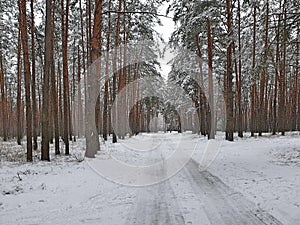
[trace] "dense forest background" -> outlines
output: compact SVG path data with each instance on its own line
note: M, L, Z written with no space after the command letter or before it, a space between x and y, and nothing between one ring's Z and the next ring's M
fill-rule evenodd
M160 0L139 1L135 0L56 0L52 1L30 0L16 0L8 1L0 0L0 94L1 98L0 123L0 134L4 142L15 138L19 145L26 136L27 160L32 162L32 150L41 149L41 160L50 160L49 144L55 143L55 153L59 155L62 148L68 156L70 142L82 137L87 138L87 149L86 156L93 158L99 149L99 136L94 134L94 124L97 133L106 141L111 139L114 143L128 135L159 130L156 118L162 117L164 122L164 130L183 132L189 130L213 138L216 130L225 131L227 140L233 141L235 132L242 138L244 132L251 132L251 136L270 132L274 134L300 130L300 87L299 68L300 12L298 0L232 0L211 1L187 0L180 1ZM162 37L152 28L160 23L160 17L171 17L176 24L175 29L166 46L172 50L174 57L170 62L172 69L166 81L161 74L159 59L163 54ZM87 106L95 89L100 90L91 107ZM169 6L167 12L160 14L159 7L166 4ZM146 80L150 77L152 82L147 85L137 81ZM97 70L96 76L91 76L94 66ZM186 96L193 103L186 106ZM181 88L182 92L174 90L174 86ZM142 41L147 42L140 48ZM117 100L117 107L112 107ZM103 77L105 82L99 82Z

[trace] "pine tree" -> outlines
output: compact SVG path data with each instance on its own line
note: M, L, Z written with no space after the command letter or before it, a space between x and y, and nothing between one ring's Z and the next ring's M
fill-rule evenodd
M3 136L3 140L6 141L7 141L7 131L6 120L7 122L6 113L6 106L5 89L5 83L4 70L3 65L2 52L0 49L0 76L1 94L1 99L2 117L2 122Z
M26 125L27 145L27 161L32 161L32 118L31 97L31 76L29 59L28 42L27 25L26 4L26 0L19 0L20 21L21 23L21 36L23 51L24 74L25 82L25 90L26 112Z
M101 57L102 41L102 10L103 4L102 0L97 0L95 3L94 24L93 31L93 35L90 41L92 47L91 54L91 63L95 63L89 65L95 68L97 72L88 76L87 81L88 85L86 94L88 97L89 104L86 108L87 112L86 119L87 120L86 127L86 140L87 146L86 153L86 157L93 158L97 152L100 148L98 133L97 128L95 131L95 124L94 126L96 116L100 116L95 113L96 101L98 98L98 94L96 97L95 94L99 92L95 91L99 88L97 84L99 80L100 80L98 76L101 70L101 66L100 61L96 61Z
M35 31L34 12L34 0L31 0L30 4L31 10L31 56L32 80L31 78L32 85L32 94L32 120L32 127L33 145L33 149L36 150L37 150L38 146L37 139L37 113L36 94L36 66L35 47Z
M49 133L50 122L49 120L50 114L49 116L50 98L49 100L50 92L50 85L51 69L53 62L52 53L52 31L53 27L52 18L52 10L53 10L51 1L47 1L46 6L46 15L45 38L45 63L43 83L42 91L43 93L42 116L42 155L41 159L46 161L50 161L49 148L49 144L50 140Z
M68 61L68 39L69 17L69 0L66 0L66 5L64 8L64 0L61 1L62 17L62 34L63 56L63 102L64 114L63 112L64 118L63 117L64 124L64 131L63 138L65 145L65 154L69 156L69 144L70 126L70 119L71 121L70 114L70 108L69 87L69 82Z
M233 47L232 32L231 9L231 4L230 0L226 0L227 18L227 30L228 38L227 57L227 65L226 76L227 90L226 97L227 95L226 102L226 140L231 141L233 141L234 124L233 111L233 85L232 78L233 80L232 71L232 53Z

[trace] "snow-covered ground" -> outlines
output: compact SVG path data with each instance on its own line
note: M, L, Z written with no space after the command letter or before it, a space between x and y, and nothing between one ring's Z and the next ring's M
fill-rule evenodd
M236 220L234 209L237 201L242 202L240 206L248 208L251 212L258 209L270 214L286 225L298 225L300 220L300 154L300 133L288 133L285 137L277 136L268 136L253 138L247 136L232 143L223 141L221 145L217 156L206 172L198 174L195 164L190 163L172 178L158 184L145 187L130 187L110 181L109 177L103 178L89 165L96 160L107 160L102 154L95 160L83 160L84 146L84 141L80 140L71 146L71 156L60 156L56 157L51 153L51 163L37 161L30 163L24 163L24 149L12 142L0 144L0 224L152 224L233 224L230 220ZM187 149L197 146L192 157L195 161L201 161L204 152L208 143L206 139L190 133L178 134L160 134L142 134L136 137L120 141L117 145L113 145L108 142L101 145L102 151L110 154L111 157L128 164L136 166L144 166L157 163L161 160L169 159L178 147ZM213 204L223 202L230 202L232 210L220 212L227 204L215 206ZM236 209L243 216L249 210ZM244 224L255 224L256 219L251 217L251 222ZM223 139L223 134L218 133L217 140ZM210 191L213 185L219 187L214 191ZM37 159L40 153L36 153Z
M223 142L218 156L214 162L209 168L209 171L231 187L240 192L250 200L255 203L261 208L265 210L281 221L285 225L295 225L300 224L300 135L297 131L296 133L289 133L285 136L276 136L266 135L262 137L250 138L248 133L245 138L238 138L234 143L227 142Z
M71 145L71 157L61 156L56 157L52 154L52 162L17 163L1 162L0 175L0 224L105 224L117 224L122 223L122 219L126 219L127 212L134 200L135 196L135 191L108 181L104 179L97 174L89 167L85 161L81 162L81 154L83 154L83 141Z

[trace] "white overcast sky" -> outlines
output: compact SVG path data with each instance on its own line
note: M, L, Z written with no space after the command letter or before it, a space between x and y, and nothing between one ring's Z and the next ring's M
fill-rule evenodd
M169 13L169 15L167 15L172 18L163 17L160 17L162 23L162 27L157 25L154 29L161 34L165 42L168 43L170 37L175 28L175 25L172 19L173 15L172 13ZM161 70L162 76L166 79L168 75L168 74L171 70L171 66L166 64L172 59L172 54L170 51L166 51L165 56L164 58L160 58L159 61L161 64ZM169 3L165 3L164 5L159 8L159 14L165 15L168 7Z

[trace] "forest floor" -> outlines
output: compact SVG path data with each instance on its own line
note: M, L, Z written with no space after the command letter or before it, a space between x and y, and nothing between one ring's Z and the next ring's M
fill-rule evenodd
M142 134L132 138L123 140L114 145L109 142L101 143L101 154L95 159L84 159L85 142L81 140L71 144L71 156L55 156L51 152L51 162L42 162L38 160L40 152L35 152L35 159L33 163L26 163L24 146L17 146L14 142L0 143L0 224L146 224L190 224L211 225L271 224L298 225L300 220L300 133L294 132L283 137L267 135L251 138L247 133L244 138L236 138L235 142L222 141L218 150L212 160L211 165L204 171L199 169L209 145L206 139L190 133L178 134L174 133ZM163 165L150 176L156 184L146 186L134 187L134 179L131 186L125 185L132 177L128 176L123 180L117 177L101 176L101 172L97 166L99 162L104 164L113 158L127 165L132 165L139 167L155 164L162 160L172 159L171 156L176 154L177 149L187 151L194 147L191 158L180 171L164 181L160 182L153 178L166 179L162 174L169 174ZM216 139L221 140L225 134L219 132ZM151 184L151 179L144 182Z

